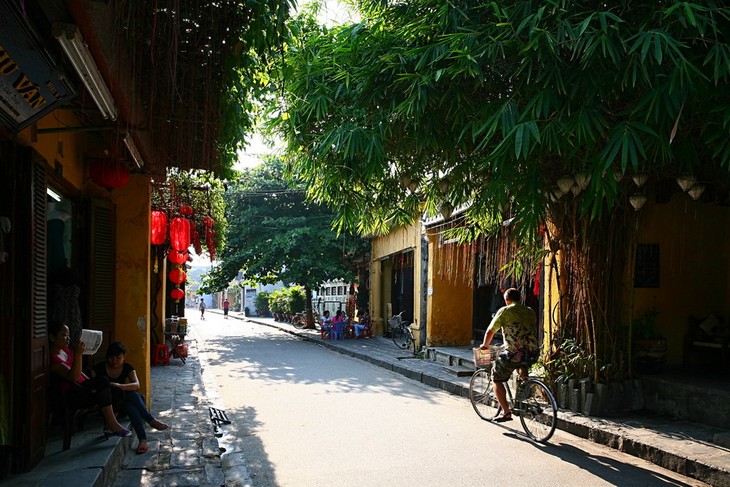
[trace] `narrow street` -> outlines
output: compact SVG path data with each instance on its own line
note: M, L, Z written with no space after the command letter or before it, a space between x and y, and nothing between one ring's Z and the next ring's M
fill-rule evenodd
M220 446L242 455L254 486L353 486L536 485L593 486L706 485L643 461L558 431L548 446L536 445L524 438L518 420L500 426L479 420L466 399L453 396L360 360L349 358L275 329L236 319L224 320L221 315L206 312L206 320L191 319L194 335L198 336L205 384L208 394L225 409L233 424L221 427Z

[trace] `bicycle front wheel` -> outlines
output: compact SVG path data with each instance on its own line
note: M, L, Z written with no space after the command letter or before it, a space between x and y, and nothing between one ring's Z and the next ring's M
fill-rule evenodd
M393 341L396 346L401 349L406 349L410 344L411 340L409 331L402 326L394 327L391 332Z
M545 384L535 379L531 379L524 384L515 405L519 410L519 416L524 430L529 437L538 442L547 442L553 434L557 424L557 405L553 395Z
M470 381L469 394L470 400L473 408L480 418L486 421L490 421L500 410L495 411L493 405L496 405L496 398L493 391L493 385L489 371L485 369L477 369L472 376Z

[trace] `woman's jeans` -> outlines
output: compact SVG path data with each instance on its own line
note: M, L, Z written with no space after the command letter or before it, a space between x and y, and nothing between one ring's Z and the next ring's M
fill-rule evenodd
M142 398L138 391L124 391L125 408L131 422L132 426L136 433L139 440L146 440L146 435L144 422L150 422L154 419L150 412L148 411Z

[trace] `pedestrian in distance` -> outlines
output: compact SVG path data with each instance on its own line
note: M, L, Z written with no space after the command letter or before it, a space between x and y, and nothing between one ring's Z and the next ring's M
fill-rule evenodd
M201 320L205 320L204 316L206 308L206 306L204 301L205 300L201 298L199 305L199 309L201 314Z
M512 421L512 414L506 398L506 391L504 383L509 380L514 370L518 370L519 375L522 380L526 380L529 367L536 361L539 355L539 347L536 330L536 314L532 309L521 304L522 297L520 292L513 287L504 292L504 298L506 305L498 310L488 327L481 345L480 349L488 349L495 334L501 329L504 339L502 350L493 364L493 378L495 394L502 409L502 414L492 419L496 422Z
M228 319L229 310L230 306L230 301L229 303L228 299L225 299L223 303L223 305L224 319Z

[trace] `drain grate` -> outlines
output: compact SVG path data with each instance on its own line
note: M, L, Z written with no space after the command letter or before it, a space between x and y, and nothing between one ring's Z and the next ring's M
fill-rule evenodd
M213 407L209 407L209 412L211 421L216 425L227 424L232 424L226 413L222 410Z

